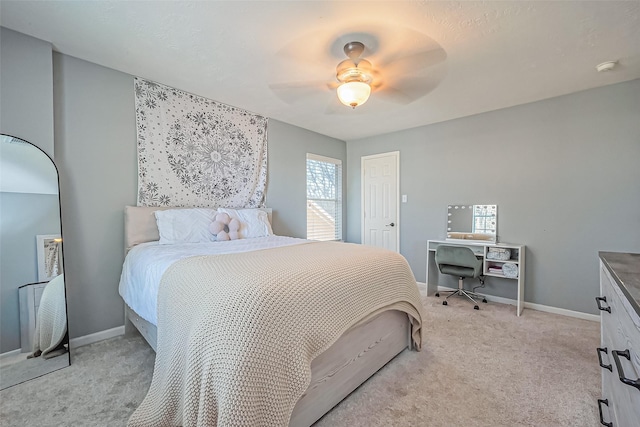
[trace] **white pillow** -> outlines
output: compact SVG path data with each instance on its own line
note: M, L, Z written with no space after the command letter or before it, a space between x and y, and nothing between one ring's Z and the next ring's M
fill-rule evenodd
M258 209L239 209L219 208L217 213L226 213L233 219L237 219L241 225L239 231L240 238L255 238L273 235L273 231L269 222L268 215L266 211Z
M215 237L209 230L209 226L213 221L216 214L216 210L203 208L191 208L187 209L174 209L159 211L155 211L156 221L160 237L159 244L198 243L215 241Z

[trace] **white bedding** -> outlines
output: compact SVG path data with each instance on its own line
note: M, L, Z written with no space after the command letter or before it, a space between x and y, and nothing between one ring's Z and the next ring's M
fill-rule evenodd
M305 243L309 240L280 236L271 236L222 242L200 243L188 243L168 245L160 245L157 241L140 244L132 248L125 258L119 286L119 293L127 304L140 316L151 323L157 326L157 300L160 281L165 271L176 261L193 256L248 252L265 249Z

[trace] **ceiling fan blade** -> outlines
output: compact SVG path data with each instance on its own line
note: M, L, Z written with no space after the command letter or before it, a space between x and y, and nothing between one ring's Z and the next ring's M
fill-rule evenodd
M297 63L305 63L314 67L327 67L341 56L334 57L331 51L330 40L326 31L317 30L309 33L290 41L287 45L283 46L276 54L278 58Z
M408 94L403 92L399 90L394 87L389 86L385 86L379 90L379 91L372 95L379 99L392 102L398 104L409 104L413 102L417 99L413 94Z
M284 101L289 104L294 104L302 101L306 98L320 94L323 94L334 89L333 84L326 81L307 81L305 82L291 82L275 83L269 84L269 88L274 92L274 94Z
M394 83L381 85L372 96L380 97L381 99L400 104L409 104L423 97L436 88L441 80L440 76L435 75L431 75L426 77L410 77L401 79Z
M390 75L403 74L411 74L439 64L445 61L448 56L442 47L433 49L396 57L391 57L381 62L378 66L384 74Z

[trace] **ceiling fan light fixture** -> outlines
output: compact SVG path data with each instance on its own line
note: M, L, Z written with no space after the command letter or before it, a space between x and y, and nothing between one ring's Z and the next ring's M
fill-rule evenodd
M340 62L336 68L336 77L340 84L337 89L337 94L339 99L342 104L355 108L363 104L368 100L371 93L371 84L373 80L373 68L371 63L367 60L360 57L364 50L365 46L360 42L349 42L344 47L344 51L348 58Z
M373 79L372 72L372 64L368 61L361 58L357 64L354 61L347 59L338 64L336 68L336 77L340 82L357 81L361 81L369 84Z
M371 88L369 84L359 81L351 81L340 84L337 89L337 94L340 102L347 106L354 108L363 104L368 100L371 92Z

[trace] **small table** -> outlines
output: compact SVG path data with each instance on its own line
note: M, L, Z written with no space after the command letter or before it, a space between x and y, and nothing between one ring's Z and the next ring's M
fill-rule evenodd
M472 241L454 240L427 240L427 260L426 271L427 295L433 295L438 289L439 270L435 262L435 252L438 246L442 245L453 246L460 246L469 248L473 251L475 255L483 260L483 275L490 277L497 277L509 279L517 281L517 315L520 316L524 307L525 258L526 245L502 243L493 243ZM509 249L511 253L510 259L505 260L501 260L486 258L490 248L494 248ZM518 273L517 277L508 277L501 273L495 271L496 268L500 268L506 263L511 263L516 265L518 269Z

